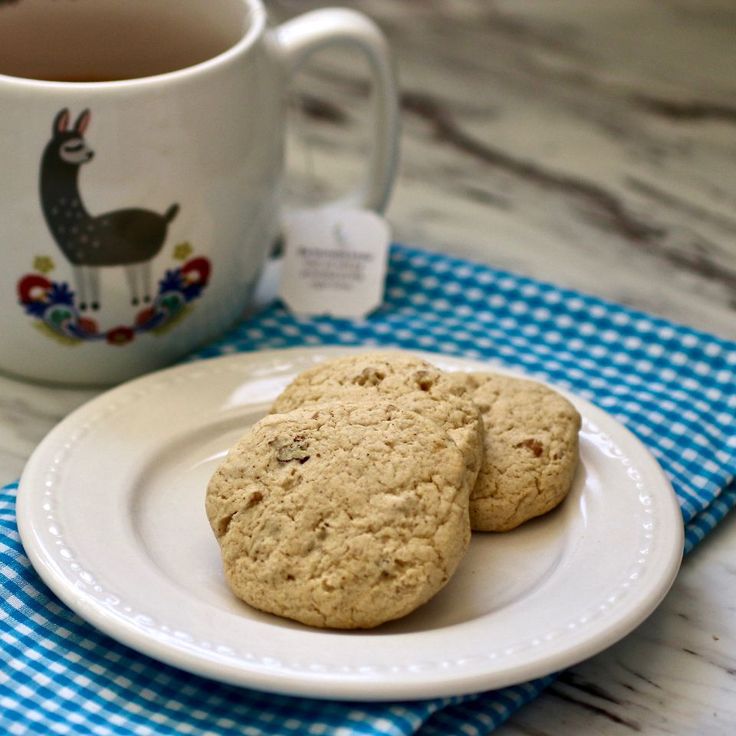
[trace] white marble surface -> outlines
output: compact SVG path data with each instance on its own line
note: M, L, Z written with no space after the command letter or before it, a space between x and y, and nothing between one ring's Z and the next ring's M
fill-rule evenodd
M403 91L403 154L397 188L388 213L398 240L428 248L447 251L607 297L731 338L736 337L736 5L727 0L620 0L616 3L570 0L540 3L529 0L357 0L349 4L372 15L386 29L397 55ZM736 730L736 518L732 516L688 559L669 597L646 623L614 647L571 670L498 732L504 736L616 736L627 733L731 736ZM365 86L358 59L332 52L314 61L298 80L289 150L293 198L313 200L347 188L363 165ZM40 439L59 419L97 392L42 387L0 377L0 479L13 480ZM285 18L324 2L284 0L268 3L275 18Z

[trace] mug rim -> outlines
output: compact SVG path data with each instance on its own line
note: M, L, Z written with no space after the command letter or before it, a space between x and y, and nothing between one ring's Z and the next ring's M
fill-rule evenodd
M37 89L75 91L89 91L102 89L147 86L163 82L169 83L183 81L209 71L213 71L225 65L250 49L261 35L266 25L266 12L262 0L240 0L252 16L248 27L235 44L213 56L200 62L167 72L126 79L86 82L77 82L35 79L0 73L0 85L7 84L19 87L32 87Z

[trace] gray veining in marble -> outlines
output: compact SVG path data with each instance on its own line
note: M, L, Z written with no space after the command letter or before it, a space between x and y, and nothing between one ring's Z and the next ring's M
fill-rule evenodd
M344 3L371 14L387 32L398 61L402 90L403 129L400 174L388 214L398 240L471 258L610 298L727 337L736 339L736 5L730 0L548 0L356 0ZM730 736L736 733L736 520L733 514L686 562L671 593L647 622L611 649L568 671L538 700L521 710L498 733L502 736L617 736L634 733L656 736ZM313 202L345 190L361 175L367 143L365 75L359 58L330 51L314 60L296 79L289 145L292 199ZM0 377L0 479L14 479L37 443L56 422L96 392L45 388ZM267 4L276 21L328 3L311 0L275 0Z
M388 211L397 239L424 247L447 250L497 266L587 291L731 338L736 337L736 48L736 4L722 3L566 0L548 3L474 0L397 2L378 0L352 3L371 13L387 32L396 50L403 93L403 151L398 188ZM327 52L295 80L303 100L292 147L297 193L317 199L360 174L363 108L355 101L365 91L359 58ZM271 5L285 15L317 4L313 2L276 2Z

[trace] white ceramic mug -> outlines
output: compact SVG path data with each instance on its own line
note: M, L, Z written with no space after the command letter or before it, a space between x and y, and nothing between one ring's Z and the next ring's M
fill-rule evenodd
M384 207L394 177L398 135L397 92L385 39L370 19L346 9L319 9L270 30L261 0L74 0L24 0L0 6L0 284L0 369L33 380L70 384L111 384L166 365L226 330L242 315L281 224L284 162L285 89L291 75L311 53L331 44L351 45L367 57L374 87L374 140L365 181L351 199L374 210Z

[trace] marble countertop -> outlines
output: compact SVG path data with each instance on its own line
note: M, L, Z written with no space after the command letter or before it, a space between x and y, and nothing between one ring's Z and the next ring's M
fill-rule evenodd
M615 3L568 0L540 3L529 0L356 0L345 4L367 12L385 29L396 54L402 89L402 158L396 190L387 213L397 240L470 258L612 299L736 340L736 6L726 0L621 0ZM727 736L736 731L736 517L732 516L687 559L671 593L647 622L617 645L571 670L497 732L503 736L617 736L628 733ZM367 86L359 58L332 50L315 59L296 80L289 142L290 198L314 202L348 188L362 169L367 142L364 123ZM43 435L67 413L98 392L35 386L0 376L0 479L13 480ZM275 21L326 3L309 0L278 0L267 4Z

